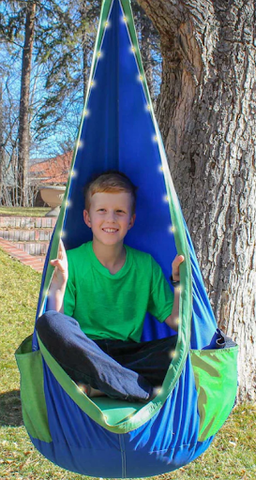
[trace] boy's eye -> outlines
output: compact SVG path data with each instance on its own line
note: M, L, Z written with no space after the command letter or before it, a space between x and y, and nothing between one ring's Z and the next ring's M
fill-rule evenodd
M118 213L124 214L125 212L122 210L117 210L117 214Z
M100 208L96 211L100 212L104 212L106 210L104 208Z

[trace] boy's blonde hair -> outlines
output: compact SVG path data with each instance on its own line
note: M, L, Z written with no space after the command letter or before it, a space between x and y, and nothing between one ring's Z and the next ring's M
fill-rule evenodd
M85 193L85 207L88 212L89 210L91 197L96 193L104 193L102 192L111 193L126 192L131 194L132 198L132 214L136 213L135 212L136 204L136 194L137 188L126 175L121 172L113 170L111 170L102 173L96 177L85 186L84 195Z

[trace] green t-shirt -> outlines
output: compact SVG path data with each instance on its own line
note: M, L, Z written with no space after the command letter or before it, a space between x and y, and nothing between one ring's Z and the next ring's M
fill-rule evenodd
M115 274L111 274L108 269L101 264L95 255L92 246L92 242L88 242L75 249L67 251L69 276L64 301L64 313L74 318L78 321L83 332L92 339L114 339L140 341L145 316L148 311L162 323L172 311L173 303L173 294L166 280L160 267L150 255L126 246L126 261L122 268Z

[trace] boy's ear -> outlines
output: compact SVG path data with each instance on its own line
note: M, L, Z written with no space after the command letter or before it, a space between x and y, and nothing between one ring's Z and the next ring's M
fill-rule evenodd
M90 228L91 228L91 223L89 213L87 210L83 210L83 218L86 225Z
M129 229L131 229L133 226L136 218L136 214L133 214L131 217L130 222L128 228Z

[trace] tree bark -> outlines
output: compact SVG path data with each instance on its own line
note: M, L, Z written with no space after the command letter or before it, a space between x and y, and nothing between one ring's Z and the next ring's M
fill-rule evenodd
M152 46L152 40L150 37L151 32L152 24L149 19L144 13L141 9L137 13L137 22L139 26L140 35L139 35L141 46L141 53L143 61L143 65L151 98L154 99L154 82L153 69ZM138 27L137 30L138 33ZM143 17L142 15L143 12Z
M29 162L30 140L30 121L29 117L30 111L30 82L31 76L32 56L34 35L36 4L34 1L28 1L27 8L25 28L25 37L23 49L22 62L21 95L20 93L19 127L19 131L18 136L19 140L18 151L18 174L19 202L23 207L28 206L28 189L29 185L28 174Z
M4 140L4 134L3 136L4 131L4 127L3 108L3 89L2 80L0 77L0 205L2 201L3 177L3 173L4 157L4 150L3 146Z
M160 33L163 59L163 73L158 115L159 124L166 147L174 182L197 253L206 285L219 326L240 344L239 369L239 397L240 401L256 399L256 251L255 247L256 229L256 168L255 159L256 145L255 124L256 100L256 75L255 6L253 0L168 0L138 0Z

